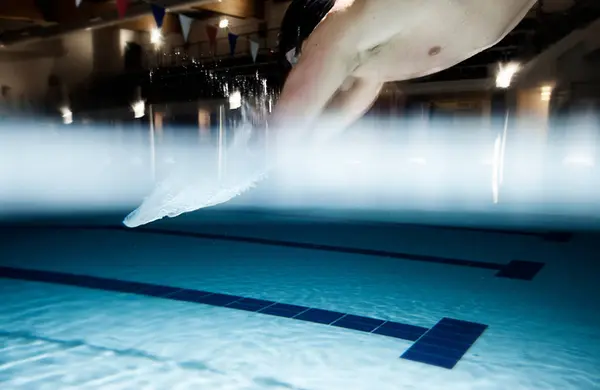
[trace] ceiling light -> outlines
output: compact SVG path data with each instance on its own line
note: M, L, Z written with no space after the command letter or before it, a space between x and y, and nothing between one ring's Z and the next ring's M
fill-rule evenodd
M549 101L551 97L552 91L552 87L550 86L544 86L541 88L541 92L540 96L542 101Z
M60 110L64 125L65 124L71 124L73 121L73 115L71 110L67 107L62 107Z
M241 107L242 99L241 94L239 91L235 91L230 95L229 99L230 109L234 110Z
M500 65L496 78L496 86L499 88L508 88L510 85L513 77L518 71L520 67L518 63L509 63L504 65Z
M160 45L162 42L162 37L161 30L157 28L153 28L150 32L150 42L155 45Z
M223 29L227 28L229 25L229 20L226 18L224 18L220 20L219 25L220 28Z
M131 107L134 113L134 117L137 119L144 117L145 113L145 103L143 100L139 100L131 105Z

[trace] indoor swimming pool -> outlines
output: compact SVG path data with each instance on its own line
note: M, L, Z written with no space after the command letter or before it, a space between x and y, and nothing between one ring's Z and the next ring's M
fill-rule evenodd
M0 0L0 390L600 390L600 0L422 1L360 0L88 0L42 1Z
M598 234L581 231L550 232L543 229L465 227L437 227L404 223L342 221L337 215L328 218L259 211L213 209L131 230L119 226L119 216L3 225L0 252L0 382L5 389L109 388L114 389L283 389L305 390L354 389L599 389L600 339L597 280L600 269L593 246Z

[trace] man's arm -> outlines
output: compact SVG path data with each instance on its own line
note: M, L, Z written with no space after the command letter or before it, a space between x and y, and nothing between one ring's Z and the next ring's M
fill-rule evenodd
M353 43L352 24L355 12L350 8L329 14L317 27L306 41L299 61L288 77L270 122L269 126L277 132L279 142L293 142L315 121L346 79L351 73L356 65L357 50Z
M369 110L380 93L383 83L377 80L359 79L355 79L351 87L347 90L338 92L329 103L326 108L327 113L324 117L324 119L318 126L315 136L317 144L328 141L337 136L359 119Z

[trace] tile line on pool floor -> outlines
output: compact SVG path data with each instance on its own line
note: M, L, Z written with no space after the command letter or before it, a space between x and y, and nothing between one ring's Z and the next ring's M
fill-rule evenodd
M505 278L531 281L544 267L545 263L522 260L511 260L507 264L428 255L363 248L345 247L333 245L302 242L253 237L183 231L166 229L146 228L131 229L119 226L67 225L28 225L26 228L95 231L116 231L134 234L151 234L233 242L311 250L389 258L401 260L475 268L497 271L495 276Z
M563 243L570 242L573 238L573 232L561 230L546 230L542 231L534 229L526 230L521 229L499 228L470 226L466 225L462 226L458 225L455 226L443 224L432 224L413 222L401 222L366 220L341 220L338 218L328 218L327 221L355 225L359 225L389 227L414 227L435 230L464 231L492 234L515 236L534 237L547 241L559 243ZM285 217L305 217L305 214L299 214L291 212L285 213L276 213ZM256 215L264 215L264 212L258 211L245 210L241 213ZM320 220L325 218L319 215Z
M83 275L0 266L0 278L55 284L137 295L207 305L256 313L298 320L400 339L414 342L401 356L401 358L449 369L453 368L486 329L487 325L444 317L436 324L430 328L334 311L233 295L147 283Z

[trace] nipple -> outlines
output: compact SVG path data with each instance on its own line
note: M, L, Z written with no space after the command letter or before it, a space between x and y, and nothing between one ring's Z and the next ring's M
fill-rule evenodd
M430 57L431 56L435 56L438 55L441 51L442 50L440 46L435 46L431 48L428 53Z

